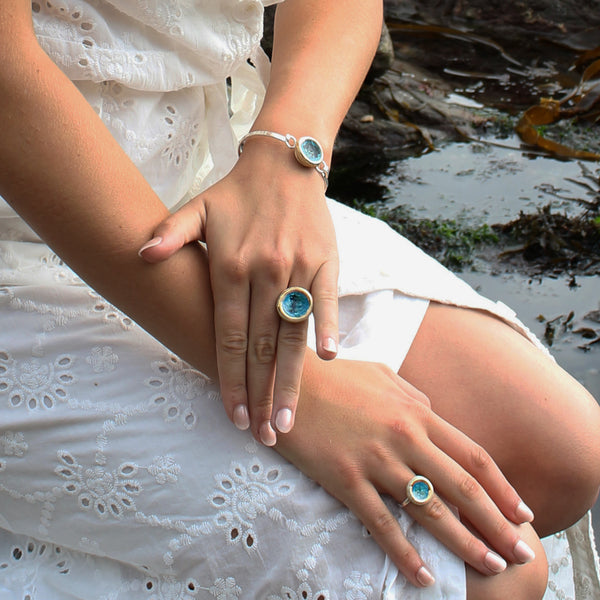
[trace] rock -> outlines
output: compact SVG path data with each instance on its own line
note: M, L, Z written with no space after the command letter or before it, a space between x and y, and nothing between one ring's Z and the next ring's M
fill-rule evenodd
M380 77L386 73L393 63L394 57L394 51L393 42L388 28L384 22L382 29L380 40L376 53L369 71L364 82L370 83L378 77Z

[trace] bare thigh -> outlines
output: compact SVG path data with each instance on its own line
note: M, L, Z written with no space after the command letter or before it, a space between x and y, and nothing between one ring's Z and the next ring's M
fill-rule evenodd
M578 519L594 503L600 484L600 408L592 396L575 380L528 340L502 321L483 312L432 303L427 313L399 374L429 397L435 412L468 435L487 450L536 515L534 525L539 535L544 536L567 527Z
M494 576L484 576L468 566L466 568L467 600L514 600L541 600L546 592L548 577L548 565L542 544L530 524L520 526L522 537L535 552L536 558L533 562L523 565L510 564L502 574Z

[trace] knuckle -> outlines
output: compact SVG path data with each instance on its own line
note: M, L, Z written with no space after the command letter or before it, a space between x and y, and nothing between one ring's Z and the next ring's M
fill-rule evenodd
M428 396L420 391L416 390L415 392L415 396L416 398L422 405L428 409L431 409L431 402Z
M317 298L320 303L324 303L333 305L337 305L338 301L338 294L337 287L333 286L334 287L325 287L320 289L318 293L318 298Z
M272 397L268 394L262 394L251 398L250 405L250 409L251 415L253 419L257 418L259 415L265 417L267 421L269 419L272 407Z
M335 468L334 472L338 473L339 479L344 489L352 494L357 490L358 490L363 480L361 470L357 464L342 457L338 458L332 457L332 461Z
M274 361L276 353L276 345L274 337L271 335L265 334L257 337L252 343L252 356L258 364L265 365L270 364Z
M236 332L229 332L224 334L220 339L219 345L222 352L225 356L238 357L245 356L248 348L248 342L247 335L242 332L234 331Z
M300 326L295 326L291 327L288 327L284 330L280 332L280 343L294 350L304 349L306 345L306 327Z
M480 472L489 470L492 466L493 462L491 457L482 447L478 445L474 445L471 449L470 455L469 457L470 465L475 472Z
M278 393L282 397L295 402L299 396L300 390L300 381L287 381L278 385Z
M292 259L288 254L281 251L274 251L262 257L259 263L260 267L268 279L274 283L279 283L283 277L290 273L292 266Z
M402 419L394 419L389 424L389 428L390 432L396 441L408 447L414 447L418 444L420 436L415 425L411 422L406 421Z
M382 509L373 515L369 529L373 535L386 535L393 531L398 525L397 521L387 509Z
M424 511L425 515L428 520L433 521L439 522L444 518L447 513L446 507L442 501L437 497L434 496L424 507Z
M498 539L504 539L508 536L514 537L514 531L511 525L504 519L500 518L495 524L494 528L494 532Z
M464 558L468 558L475 559L483 561L483 557L486 555L487 549L482 541L478 539L471 534L468 534L463 540L461 545Z
M458 491L466 500L471 501L475 501L479 497L480 493L480 487L476 480L472 477L466 474L458 483Z
M231 385L222 385L221 391L224 404L232 408L239 404L245 404L247 399L247 391L246 386L242 383L236 383Z
M247 279L249 270L248 263L248 259L241 253L237 255L226 257L222 257L218 260L217 269L220 272L230 281L235 283L239 283Z

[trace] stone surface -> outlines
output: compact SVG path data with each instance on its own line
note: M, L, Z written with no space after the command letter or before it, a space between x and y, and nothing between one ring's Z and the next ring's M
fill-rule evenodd
M411 489L414 500L418 502L423 502L427 500L430 492L430 488L426 481L418 480L412 484Z
M310 138L301 138L299 145L300 149L303 155L311 164L318 165L323 159L323 154L322 150L320 146L314 139Z

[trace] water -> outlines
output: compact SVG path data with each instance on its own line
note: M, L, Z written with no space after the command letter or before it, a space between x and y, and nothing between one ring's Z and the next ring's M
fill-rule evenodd
M527 154L520 149L515 137L486 143L452 143L428 154L393 162L377 180L390 206L408 205L418 218L439 218L465 220L474 225L483 224L505 223L519 216L519 212L532 213L545 204L551 204L555 211L576 214L581 210L579 205L563 198L580 198L585 195L583 188L570 180L581 180L582 168L578 163ZM515 310L521 319L539 338L543 338L547 321L573 312L573 330L586 325L598 327L597 323L586 323L584 316L600 307L600 277L575 276L575 284L570 276L532 278L519 272L502 273L478 261L476 270L467 270L460 275L483 295L502 301ZM586 340L569 330L562 332L559 326L550 351L558 362L600 401L600 343L587 352L578 347ZM592 510L596 537L600 540L600 501Z
M580 210L578 204L565 200L560 200L549 192L553 190L562 195L574 197L581 196L581 188L566 178L576 179L581 177L581 168L575 160L567 162L524 153L516 136L504 139L489 138L483 143L466 142L449 144L427 154L391 163L378 182L387 190L386 198L390 206L405 205L412 207L418 217L429 217L460 218L466 215L471 223L504 223L518 217L520 211L534 212L538 206L551 203L555 210L574 214Z

